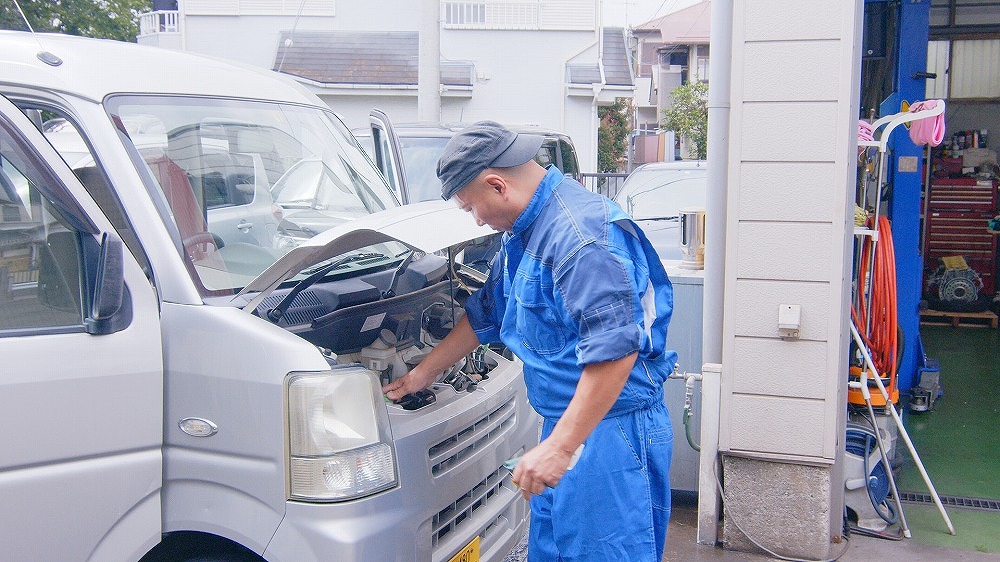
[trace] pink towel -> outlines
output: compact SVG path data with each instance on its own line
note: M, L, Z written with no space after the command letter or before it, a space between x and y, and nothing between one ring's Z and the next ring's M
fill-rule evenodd
M871 124L863 120L859 120L858 125L858 141L873 141L873 129Z
M940 145L944 137L945 127L944 114L942 113L937 116L915 120L910 125L909 132L912 142L917 145L921 145L928 144L933 147ZM938 100L933 100L919 101L910 106L908 111L912 113L924 110L932 109L937 106Z

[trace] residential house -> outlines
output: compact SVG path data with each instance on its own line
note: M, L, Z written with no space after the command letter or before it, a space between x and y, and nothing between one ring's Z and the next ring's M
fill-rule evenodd
M678 86L695 81L707 82L709 78L709 47L711 0L706 0L641 24L632 30L633 69L635 76L635 106L636 136L634 163L672 160L674 136L660 131L663 111L672 105L670 94Z
M599 28L599 3L589 0L528 0L517 2L482 0L470 2L440 1L441 121L470 122L486 118L517 125L535 125L567 132L577 146L583 171L597 170L597 107L613 103L617 97L632 98L634 87L623 28ZM398 122L417 120L417 75L422 3L413 1L349 2L322 0L184 0L176 10L162 9L144 15L138 42L198 52L271 68L292 76L331 105L351 128L368 124L368 112L376 106ZM168 20L176 22L172 27L162 23Z

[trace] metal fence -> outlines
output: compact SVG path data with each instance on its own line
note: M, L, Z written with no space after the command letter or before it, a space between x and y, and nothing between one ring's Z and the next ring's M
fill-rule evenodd
M628 174L622 173L581 173L580 181L588 190L599 193L612 199L617 193Z

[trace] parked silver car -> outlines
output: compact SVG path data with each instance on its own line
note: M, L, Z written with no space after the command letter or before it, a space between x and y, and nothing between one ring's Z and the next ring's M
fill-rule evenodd
M368 154L373 158L397 196L404 204L439 199L441 192L441 184L436 175L437 163L448 141L467 124L392 123L384 113L374 109L370 116L371 128L356 128L352 131ZM509 126L514 131L544 136L543 143L534 159L544 167L554 165L564 173L575 178L579 178L580 168L575 146L569 136L564 133L539 127Z
M621 185L614 199L642 228L662 259L677 260L682 259L680 248L680 209L694 207L705 208L707 194L707 163L703 161L675 161L650 163L642 165L633 170Z
M363 147L374 160L399 199L405 204L441 199L441 183L436 174L437 163L448 141L458 132L465 128L467 124L441 124L411 123L394 125L386 114L376 109L370 113L370 128L356 128L352 131ZM578 179L580 171L576 150L569 136L563 133L538 127L523 127L511 126L511 130L543 136L544 140L535 157L535 161L544 167L554 165L565 174ZM462 262L486 272L493 257L499 249L499 233L475 241L463 249Z

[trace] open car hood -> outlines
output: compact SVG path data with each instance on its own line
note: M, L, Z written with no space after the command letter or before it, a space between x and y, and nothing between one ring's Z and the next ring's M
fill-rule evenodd
M253 310L260 301L283 282L307 267L339 255L374 244L389 241L398 241L413 249L428 253L439 251L496 232L490 227L477 225L472 215L456 207L452 201L428 201L385 210L329 229L307 240L284 255L247 285L233 300L239 299L249 293L258 293L244 309Z

